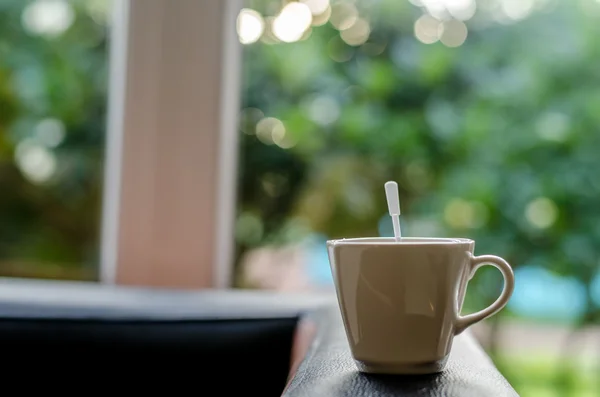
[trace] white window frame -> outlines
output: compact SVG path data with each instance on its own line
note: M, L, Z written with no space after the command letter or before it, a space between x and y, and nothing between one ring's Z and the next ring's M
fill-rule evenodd
M115 0L111 35L109 103L101 246L101 279L102 283L179 288L228 288L232 281L233 228L235 212L238 150L237 119L239 104L241 47L236 33L235 22L242 5L242 0Z

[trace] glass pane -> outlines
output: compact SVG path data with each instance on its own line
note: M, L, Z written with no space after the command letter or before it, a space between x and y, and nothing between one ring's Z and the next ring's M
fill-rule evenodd
M108 0L65 1L61 0L0 0L0 276L96 280L98 275L99 226L103 168L103 156L107 99L108 25L110 4Z
M274 289L332 289L332 282L325 246L326 239L362 236L390 236L393 232L387 210L383 186L388 179L398 181L403 213L401 217L403 235L469 237L476 240L476 254L490 253L504 256L515 268L517 285L509 307L487 324L513 331L515 344L551 355L555 346L565 346L557 362L581 359L571 347L575 339L565 341L555 336L560 331L567 335L572 323L582 327L597 322L600 303L600 176L600 133L600 76L599 67L600 3L595 0L339 0L263 1L248 1L238 20L238 32L245 49L241 134L240 192L236 227L238 286ZM523 376L512 370L522 396L592 394L589 372L580 366L559 392L551 386L551 360L532 354L506 366L523 369ZM503 281L497 271L484 269L469 283L466 311L483 308L497 297ZM525 328L518 321L550 323L555 328ZM540 380L536 384L529 370L539 370Z

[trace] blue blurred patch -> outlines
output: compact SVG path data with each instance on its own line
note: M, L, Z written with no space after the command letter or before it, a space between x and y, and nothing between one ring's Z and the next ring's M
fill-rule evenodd
M379 220L378 223L378 232L380 237L394 237L394 233L392 219L386 212Z
M596 306L600 307L600 270L594 278L591 285L591 296L593 301Z
M515 271L516 284L514 293L508 305L514 312L522 316L534 319L547 319L565 321L574 321L584 314L586 305L585 288L583 284L575 278L558 276L539 266L530 265L520 268Z
M305 254L307 255L307 268L308 276L312 283L318 286L329 286L333 285L333 280L330 268L326 244L327 236L320 234L313 234L304 241Z

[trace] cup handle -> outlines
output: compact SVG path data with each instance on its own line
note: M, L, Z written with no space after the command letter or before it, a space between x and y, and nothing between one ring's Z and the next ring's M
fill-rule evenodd
M515 283L513 270L505 260L499 257L491 255L484 255L471 257L470 264L470 279L480 267L486 265L490 265L495 267L500 270L504 278L504 284L502 292L495 302L488 307L478 312L463 316L459 314L455 324L455 335L458 335L470 326L482 320L495 314L503 308L508 302L513 292Z

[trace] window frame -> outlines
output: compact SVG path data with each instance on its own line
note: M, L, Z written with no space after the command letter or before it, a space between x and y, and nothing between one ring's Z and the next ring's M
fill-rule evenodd
M237 119L239 115L241 46L236 34L236 18L242 7L242 0L205 1L191 0L114 0L111 32L109 102L102 223L100 277L101 283L179 288L228 288L232 282L235 208L237 183L238 147Z

